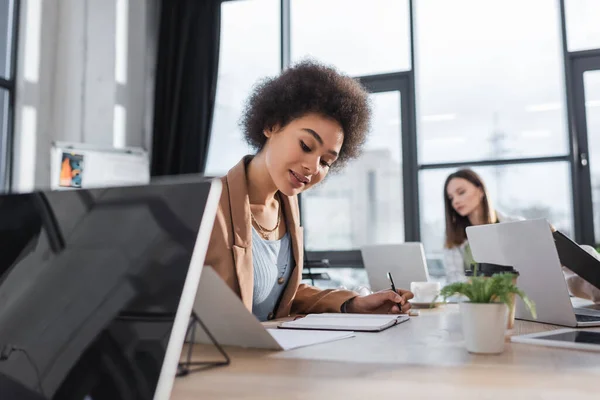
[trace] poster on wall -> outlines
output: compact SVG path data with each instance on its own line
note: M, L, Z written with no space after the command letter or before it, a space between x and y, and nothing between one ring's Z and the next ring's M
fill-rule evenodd
M55 142L51 149L51 189L56 190L69 190L83 188L93 188L117 186L126 186L146 184L150 183L150 169L148 153L140 148L124 148L120 149L107 147L100 147L88 144Z
M84 168L84 156L81 154L62 152L59 186L62 187L81 188L82 184Z

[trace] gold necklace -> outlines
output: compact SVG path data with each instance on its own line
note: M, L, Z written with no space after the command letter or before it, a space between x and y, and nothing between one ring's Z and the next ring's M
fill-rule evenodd
M281 205L278 199L278 215L277 222L274 228L269 230L270 229L265 228L257 221L252 212L251 213L251 217L254 223L255 223L259 230L261 235L265 240L269 240L269 235L277 230L279 226L281 217Z

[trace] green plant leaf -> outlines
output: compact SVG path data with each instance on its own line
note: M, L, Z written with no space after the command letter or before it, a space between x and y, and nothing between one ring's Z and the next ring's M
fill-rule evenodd
M509 307L512 307L513 299L513 294L519 296L523 301L529 310L534 319L537 318L536 308L534 302L529 299L524 292L513 283L514 275L509 273L503 273L499 274L495 274L491 277L472 276L468 282L457 282L447 285L442 288L438 297L442 297L445 300L454 295L460 295L465 296L471 303L487 303L500 302L505 304ZM477 274L475 269L474 274Z

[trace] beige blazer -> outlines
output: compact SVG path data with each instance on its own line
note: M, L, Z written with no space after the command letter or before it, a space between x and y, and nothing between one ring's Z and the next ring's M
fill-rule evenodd
M222 178L223 188L206 258L205 264L212 266L233 291L239 296L248 310L252 311L254 282L252 248L251 220L246 171L246 166L252 156L246 156ZM358 294L347 290L323 290L301 283L303 260L303 229L300 225L297 196L290 197L281 195L287 229L290 233L295 265L276 312L270 317L279 318L297 314L332 312L339 312L342 303Z

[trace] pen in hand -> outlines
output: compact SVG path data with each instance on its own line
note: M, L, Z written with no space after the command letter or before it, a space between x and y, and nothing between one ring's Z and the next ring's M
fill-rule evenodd
M391 272L388 272L387 275L389 282L390 280L391 285L391 289L394 293L398 294L398 293L394 284L393 278L392 277ZM397 304L399 308L401 314L402 312L402 303L397 303Z

